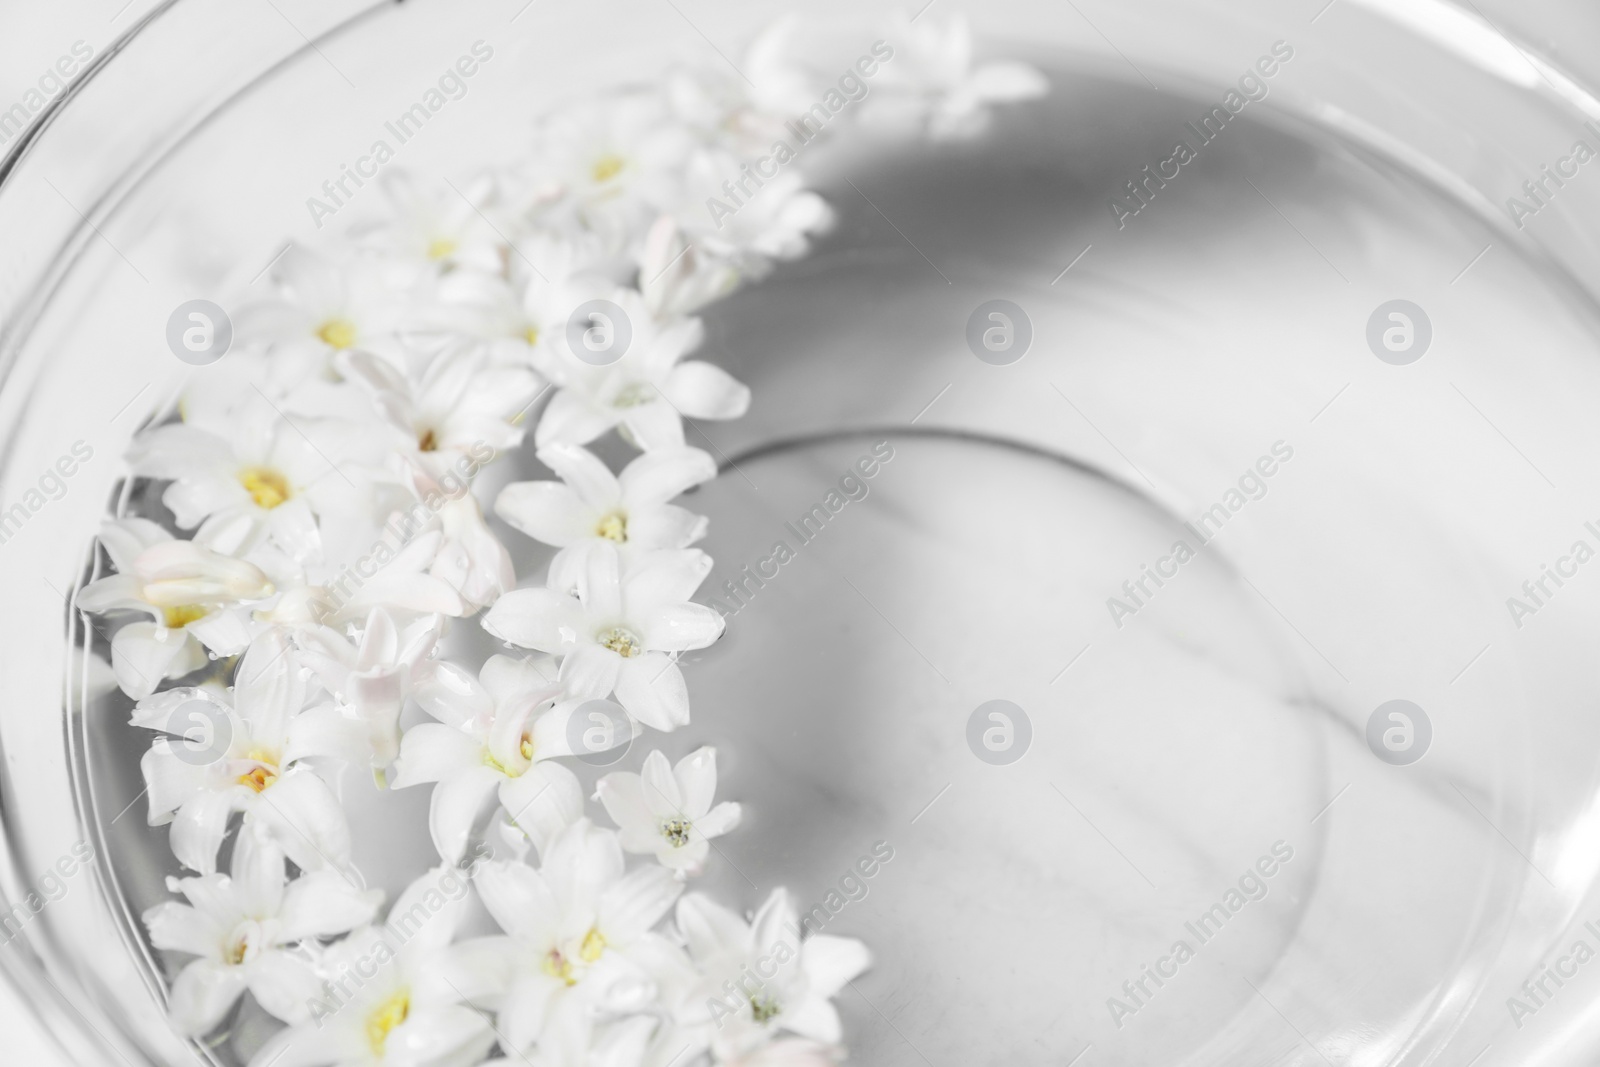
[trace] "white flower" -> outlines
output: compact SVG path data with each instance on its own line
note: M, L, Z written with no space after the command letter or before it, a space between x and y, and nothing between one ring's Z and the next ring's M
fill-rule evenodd
M534 365L533 351L547 344L563 329L571 311L588 299L606 295L612 285L599 275L578 274L579 256L574 244L558 235L541 232L518 240L505 274L463 270L450 273L440 279L415 317L421 331L475 339L488 346L495 362L526 366Z
M506 450L519 444L525 432L514 424L540 392L542 382L530 368L493 363L485 349L476 345L454 345L421 360L415 374L404 374L390 361L357 351L344 352L337 362L343 373L370 389L379 414L393 430L392 450L413 460L437 476L442 476L458 458L479 449Z
M322 553L316 516L338 510L355 492L328 454L337 447L326 425L291 424L265 403L230 411L221 425L205 427L188 422L163 425L142 433L129 449L128 458L134 475L173 480L161 497L181 528L194 528L209 517L213 529L242 517L250 528L238 541L248 549L265 535L296 560L304 563Z
M274 1034L251 1060L251 1067L477 1067L495 1043L495 1034L485 1017L462 1002L480 995L478 968L451 943L468 902L467 884L454 868L435 868L408 886L391 908L385 928L364 928L326 950L318 964L325 981L320 998L311 1004L311 1019Z
M834 215L820 196L804 188L802 176L793 170L776 169L772 175L758 178L761 184L751 187L739 157L722 150L702 149L693 154L685 166L682 206L674 213L679 225L703 253L736 264L745 274L758 275L766 269L770 260L792 260L809 251L809 236L827 231Z
M220 656L237 655L251 640L244 605L270 597L275 589L264 573L253 564L215 552L194 541L176 540L158 525L145 519L127 518L105 523L99 537L118 573L91 583L78 592L77 608L94 614L123 610L147 613L152 620L125 624L112 639L112 664L120 687L135 700L148 696L164 679L181 677L205 665L207 649Z
M438 478L407 458L398 456L396 461L417 503L426 507L431 514L429 525L441 534L439 546L429 567L429 575L449 584L472 611L488 606L516 584L510 553L488 527L479 504L464 482L451 471Z
M611 541L627 552L686 548L704 536L707 519L667 502L716 475L716 462L704 451L688 447L656 449L636 457L618 476L588 450L573 444L553 444L538 450L538 458L562 478L562 482L542 481L514 483L503 488L495 504L496 512L515 528L544 543L563 548L596 539Z
M545 356L540 369L560 388L542 415L535 435L538 446L559 442L586 444L619 425L642 450L683 445L682 417L732 420L749 408L750 391L721 368L703 361L681 362L703 340L703 327L698 319L655 320L637 290L616 290L609 299L621 309L632 335L627 348L615 362L599 366L583 362L568 348L565 336L557 338L557 354Z
M434 672L438 665L432 658L442 634L443 620L438 614L423 615L401 627L390 610L372 608L356 641L327 626L301 628L295 635L300 660L311 669L326 690L340 700L344 711L363 737L373 768L386 767L399 753L400 737L398 722L407 697Z
M659 551L643 555L624 573L616 546L600 541L569 557L568 567L576 589L542 588L516 590L503 596L483 618L483 627L495 636L519 646L563 656L559 678L572 698L604 698L613 693L630 716L656 729L671 730L690 721L687 690L674 654L706 647L720 637L725 622L714 609L688 602L712 566L710 558L698 550Z
M720 1059L736 1061L782 1031L828 1045L839 1042L842 1027L832 997L871 965L870 954L858 940L816 934L801 940L795 912L784 889L775 890L749 923L701 894L686 895L677 906L677 925L704 976L702 990L679 1010L690 1014L684 1018L715 1030L712 1044Z
M361 244L403 264L412 273L466 268L494 273L504 268L505 243L482 212L493 186L489 179L480 179L459 192L446 182L428 182L402 170L390 169L381 175L377 182L388 201L389 217L352 228L351 236Z
M303 870L349 867L350 834L342 808L328 785L302 759L339 754L329 743L338 734L337 712L329 706L305 711L305 680L300 666L282 634L270 629L253 643L237 665L231 703L208 689L183 687L142 699L131 718L132 725L163 732L140 762L148 790L149 822L152 826L171 823L170 844L174 855L186 866L207 875L215 871L216 856L232 813L242 811L271 831L288 856Z
M302 1019L307 999L318 991L318 980L307 962L285 949L306 939L331 937L373 920L381 899L381 891L358 891L341 875L328 871L309 871L285 885L285 854L265 833L242 831L233 850L232 875L212 874L175 880L175 887L190 903L171 901L148 908L143 917L154 947L198 956L181 970L171 988L169 1009L174 1025L187 1036L199 1036L212 1030L247 988L262 1007L284 1021Z
M480 866L475 882L484 905L509 936L502 949L512 976L498 1015L500 1032L516 1052L524 1051L541 1038L549 1021L573 1001L612 1011L635 1011L651 1002L656 994L648 973L633 956L648 957L662 936L650 932L681 893L681 885L662 867L642 867L624 875L624 856L614 833L595 828L582 818L556 836L537 871L523 864L493 861Z
M455 664L440 663L431 678L414 692L415 700L438 722L417 724L405 732L395 766L394 789L436 781L430 805L430 828L436 848L446 863L460 861L474 823L489 797L496 796L512 822L525 831L542 854L552 837L582 815L582 789L572 772L557 764L542 762L572 752L565 730L573 703L551 707L561 692L551 665L492 655L476 679Z
M387 530L366 555L345 566L321 587L307 591L309 612L323 622L336 623L361 618L376 609L458 617L470 614L477 609L463 598L451 581L434 573L435 566L446 547L447 533L442 524L405 537L397 537L399 547L391 547ZM459 577L459 568L448 560L439 567L451 577Z
M660 321L692 314L705 305L731 292L740 282L740 272L736 267L722 259L708 255L686 239L681 228L671 215L663 215L652 226L640 251L639 266L640 291L650 313Z
M597 783L597 794L619 828L622 847L630 853L654 854L661 864L683 876L700 873L709 852L711 839L727 833L738 824L741 814L740 804L726 801L712 806L716 784L715 749L703 746L671 767L661 752L653 750L644 762L641 775L624 772L608 774Z
M923 125L936 139L969 136L982 131L990 118L987 105L1033 99L1047 94L1049 83L1037 69L1019 62L999 61L973 67L970 25L962 15L953 18L942 28L932 18L915 26L903 11L897 13L885 35L896 49L892 60L885 61L876 80L880 91L863 102L863 121L884 120L900 125Z
M565 109L549 117L537 135L542 154L534 166L566 194L561 206L573 212L583 226L618 235L641 225L666 195L690 141L688 133L656 93L629 93Z
M273 298L242 308L236 317L235 340L242 347L264 343L280 358L288 358L298 366L303 357L320 357L324 364L334 353L348 350L391 351L404 304L375 265L358 259L340 263L294 244L274 265L271 277L279 293Z

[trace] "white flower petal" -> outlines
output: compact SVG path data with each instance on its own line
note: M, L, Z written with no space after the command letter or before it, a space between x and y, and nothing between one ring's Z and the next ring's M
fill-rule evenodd
M662 388L662 392L682 414L691 418L722 419L738 418L748 412L752 394L748 388L719 367L702 361L688 361L673 368Z
M623 660L615 689L616 700L630 715L654 729L670 731L691 721L686 682L677 664L663 654L652 652L640 657Z
M535 588L512 591L501 597L483 617L482 626L491 634L500 639L519 646L557 654L565 652L575 639L582 622L579 603L572 597L552 589Z
M500 802L511 820L528 835L541 856L545 854L552 839L582 816L584 807L582 788L572 771L557 763L546 761L537 763L521 776L504 782L499 789Z
M516 529L542 543L562 548L594 535L599 515L568 486L548 481L535 481L507 484L495 501L495 512Z
M400 753L394 764L390 787L399 789L430 782L438 782L450 777L467 773L484 765L484 742L443 723L419 723L406 731L401 742Z
M499 770L481 764L481 756L478 764L443 778L436 784L430 802L429 825L435 847L444 862L453 865L459 862L468 844L473 826L505 777Z
M621 492L631 511L668 502L692 487L712 479L717 473L716 463L709 453L697 448L685 447L681 449L659 449L641 455L628 464L618 478Z
M240 968L228 966L213 960L199 959L187 965L174 981L170 992L169 1011L174 1026L189 1037L203 1035L214 1029L245 990L245 976Z

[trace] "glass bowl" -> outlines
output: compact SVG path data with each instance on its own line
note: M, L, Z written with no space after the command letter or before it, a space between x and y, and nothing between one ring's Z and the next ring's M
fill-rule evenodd
M723 468L695 497L717 566L699 596L730 616L724 640L687 658L697 718L660 745L673 757L714 739L747 821L705 877L708 889L751 909L777 884L873 949L875 967L840 998L851 1055L866 1063L1567 1064L1600 1047L1576 941L1595 946L1595 731L1588 660L1600 584L1584 565L1600 544L1600 480L1592 471L1600 185L1572 145L1600 146L1600 104L1576 75L1505 36L1468 4L1355 0L1289 13L1280 3L1142 2L1110 8L999 2L968 10L983 55L1027 58L1050 76L1049 97L999 110L982 137L938 143L848 136L809 149L800 167L838 216L811 254L707 309L704 353L755 390L748 417L689 431ZM499 160L536 115L686 58L723 63L784 8L760 2L557 7L479 2L354 6L287 29L280 11L189 0L164 4L95 64L0 169L1 507L12 509L0 564L11 607L2 617L4 898L23 907L5 971L80 1063L241 1062L262 1039L262 1020L244 1013L217 1042L184 1043L162 1021L171 969L137 920L179 870L141 808L140 732L84 654L106 645L71 598L102 566L91 545L100 518L151 506L119 460L132 434L166 412L185 373L164 342L168 315L188 299L248 299L288 240L317 240L308 201L476 40L496 58L400 154L404 168L456 178ZM390 894L429 864L424 795L376 794L362 770L348 780L361 869ZM830 0L806 12L871 42L871 10ZM544 471L527 448L489 470L479 496ZM549 558L508 535L520 576ZM486 655L494 644L468 622L456 647Z

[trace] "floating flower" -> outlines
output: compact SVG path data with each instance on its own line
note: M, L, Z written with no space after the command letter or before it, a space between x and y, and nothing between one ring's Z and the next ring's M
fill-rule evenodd
M715 749L703 746L671 767L661 752L653 751L645 759L641 774L619 772L606 775L597 784L597 794L619 828L621 846L630 853L653 854L664 866L683 876L700 873L709 852L711 839L731 831L740 821L741 809L737 802L723 802L712 807L716 784Z
M232 814L241 811L270 831L291 860L303 870L346 869L349 863L350 836L342 808L330 787L302 759L335 755L324 715L304 713L305 683L300 666L282 633L270 630L251 644L236 669L231 701L207 688L181 687L145 698L135 708L132 725L163 732L140 761L148 792L148 822L153 826L171 823L170 844L174 855L186 866L203 874L215 873L216 856Z
M501 598L483 618L483 627L495 636L519 646L562 656L559 679L572 698L603 698L613 694L630 716L655 729L671 730L690 721L687 691L675 654L709 646L723 633L724 621L714 609L688 602L712 566L710 558L698 550L659 551L642 555L624 574L617 547L602 539L568 559L575 591L560 587L515 590Z
M537 871L524 864L494 860L479 867L475 882L485 906L509 937L498 944L512 976L498 1015L500 1032L514 1051L523 1052L540 1039L548 1022L575 1000L605 1011L635 1011L648 1004L655 993L647 972L632 956L648 956L662 936L649 931L669 911L682 888L665 869L646 866L624 874L624 856L615 835L581 819L556 836Z
M387 170L379 176L378 184L387 200L389 211L386 218L355 227L351 235L361 244L402 265L402 277L465 268L487 272L501 271L505 263L505 243L483 212L492 191L492 181L482 178L459 191L446 182L429 182L403 170Z
M416 701L438 722L414 725L404 735L393 781L395 789L435 781L430 810L430 831L443 861L456 863L465 851L473 823L490 797L495 795L513 823L525 831L542 854L552 837L583 814L582 790L571 770L545 760L573 753L565 730L575 701L556 706L561 691L552 665L493 655L476 678L452 664L440 663L430 679L415 692Z
M562 482L542 481L514 483L503 488L496 502L496 512L515 528L544 543L563 548L597 539L607 540L630 552L686 548L704 536L707 519L667 502L716 475L716 463L706 451L688 447L658 449L639 455L618 476L588 450L572 444L553 444L540 449L537 457L562 478Z
M693 959L704 975L702 991L687 1002L693 1018L714 1031L711 1043L722 1060L736 1062L784 1031L826 1045L838 1044L842 1031L838 1013L831 1000L843 987L871 966L870 953L858 940L826 935L800 936L801 929L785 890L776 889L749 922L701 894L686 895L677 906L677 923Z
M301 356L319 357L324 367L335 353L353 350L392 351L404 303L375 264L357 258L341 263L292 244L272 268L271 278L278 292L273 298L242 308L236 317L235 340L243 347L260 344L296 364Z
M557 354L544 356L540 368L559 388L541 417L535 438L539 447L558 442L585 444L619 426L636 445L647 450L684 444L682 418L730 419L741 416L749 407L750 391L721 368L703 361L681 361L703 341L703 328L698 318L657 322L637 290L616 290L609 299L620 311L630 334L626 348L614 362L597 366L583 361L567 346L565 337L558 338Z
M219 656L237 655L251 640L246 605L273 595L274 586L255 565L211 550L198 542L177 540L159 526L145 519L127 518L105 523L99 537L118 573L91 583L79 591L76 603L80 610L98 614L121 610L149 614L152 621L131 622L121 627L112 639L112 664L119 686L135 700L149 696L164 679L181 677L205 665L207 649Z
M318 992L319 980L305 959L286 950L300 941L336 936L373 920L382 897L381 891L360 891L341 875L328 871L309 871L286 884L285 853L265 833L242 832L234 848L231 875L211 874L175 880L174 886L190 903L164 902L145 911L143 918L155 948L198 956L180 971L172 986L169 1011L174 1024L189 1037L211 1032L246 989L270 1013L288 1022L304 1018L307 1001Z
M902 11L897 13L886 33L894 51L881 68L876 81L882 92L862 103L865 121L885 120L898 125L923 126L936 138L965 137L983 131L989 119L988 105L1033 99L1047 94L1049 83L1037 69L1019 62L999 61L973 66L971 31L965 16L955 16L942 27L933 19L917 25Z
M309 1008L311 1019L274 1034L250 1060L251 1067L475 1067L495 1044L495 1032L482 1014L463 1003L478 994L477 968L451 944L468 902L468 885L455 868L435 868L408 886L392 906L384 929L362 928L322 953L317 966L325 981Z
M393 452L415 461L437 477L445 475L457 458L487 449L491 453L516 447L525 432L515 424L541 391L541 378L530 368L495 364L480 345L454 345L430 356L413 356L420 363L414 374L404 373L387 360L359 351L344 353L337 363L348 377L365 385L371 392L378 411L393 432Z
M389 609L375 608L368 614L358 640L352 639L327 626L301 628L295 635L300 660L315 674L325 689L335 696L364 739L374 768L384 768L398 755L400 742L399 717L408 696L438 668L433 656L442 633L443 619L437 614L424 615L401 626Z

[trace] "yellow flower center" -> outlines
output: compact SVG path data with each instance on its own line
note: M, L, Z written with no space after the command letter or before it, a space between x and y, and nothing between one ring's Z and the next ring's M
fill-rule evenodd
M537 346L540 335L540 328L536 325L530 325L525 328L523 336L526 342L529 346Z
M406 1021L410 1007L409 990L401 990L383 1002L368 1016L365 1026L367 1038L374 1057L381 1059L384 1054L386 1042L391 1031Z
M347 319L335 318L323 323L315 333L320 339L332 347L340 350L351 348L355 343L357 336L357 327Z
M629 658L642 653L638 638L628 631L619 627L615 627L598 635L598 641L602 646L615 652L624 658Z
M626 386L618 392L613 401L613 406L620 409L626 409L643 405L655 399L655 391L649 384L635 382Z
M594 163L592 170L592 177L597 184L602 184L616 177L626 167L626 161L621 157L613 153L604 155Z
M595 529L597 536L619 543L625 542L627 538L627 518L621 514L614 513L606 516L600 520Z
M680 818L663 821L660 830L663 837L675 847L682 848L690 842L691 821Z
M255 768L237 778L238 783L246 786L259 794L276 781L278 777L277 767L278 757L276 753L263 749L251 749L247 758L257 764Z
M245 935L241 934L227 947L224 954L225 962L236 966L242 964L248 951L248 939Z
M593 963L599 960L605 949L607 942L603 935L595 928L591 927L582 940L579 952L580 958L589 963Z
M250 467L239 472L239 481L250 494L256 505L265 509L272 509L283 503L290 497L291 493L287 479L275 469L260 467Z
M573 974L572 964L556 949L550 949L542 963L542 969L548 976L561 978L568 987L576 985L577 979Z
M533 738L530 734L525 734L522 739L519 751L524 759L533 760L536 748Z
M418 438L418 447L421 452L433 452L437 450L438 446L438 442L434 430L430 428L424 431Z
M171 606L163 609L164 625L170 629L180 629L193 622L206 617L209 613L209 609L200 605L191 604Z
M427 250L427 257L433 260L443 259L453 254L457 247L457 243L452 239L433 239L429 244Z

